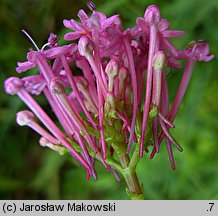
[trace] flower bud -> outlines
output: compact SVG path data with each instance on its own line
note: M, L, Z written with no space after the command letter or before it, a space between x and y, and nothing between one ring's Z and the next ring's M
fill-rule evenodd
M6 80L4 85L6 93L12 95L17 94L20 90L21 89L23 88L23 81L20 79L16 77L11 77Z
M91 55L92 51L93 53L94 48L94 44L86 37L81 37L83 38L80 38L78 45L78 49L81 56L85 56L86 57L90 55Z
M115 109L115 98L113 93L108 92L106 96L106 101L110 104L111 108Z
M158 51L155 55L153 59L153 64L154 70L161 70L163 69L165 65L166 59L165 53L162 51Z
M162 51L158 51L155 55L153 59L153 66L154 70L153 81L153 86L152 101L153 105L159 107L160 103L161 95L161 86L162 80L161 82L162 77L162 73L165 65L166 57L164 52Z
M43 137L41 137L39 141L39 143L42 147L46 147L50 142L45 138Z
M146 22L153 25L157 25L161 20L160 12L159 8L155 5L152 5L147 8L145 13L144 16Z
M88 81L84 78L86 77L79 76L77 77L76 78L76 82L78 89L82 92L84 92L82 91L88 87Z
M64 154L69 152L69 150L64 147L65 146L57 145L53 144L52 142L44 137L41 137L39 141L39 144L43 147L47 147L59 153L60 155L64 155Z
M105 71L108 76L108 77L115 78L117 76L118 72L118 64L115 60L111 59L113 60L110 60L105 69Z
M104 110L107 116L110 117L115 117L114 112L115 114L115 99L114 94L113 94L109 92L108 91L106 98L104 106Z
M65 93L65 88L64 81L61 79L57 77L56 77L52 79L50 85L50 89L53 94L61 94Z
M124 67L123 67L119 69L119 72L118 77L120 81L123 81L127 78L128 74L128 70Z
M116 61L112 59L107 65L105 71L107 73L109 81L109 86L108 84L109 90L111 93L113 90L114 82L114 78L117 76L118 72L118 65Z
M122 95L125 95L125 91L126 81L128 77L128 72L127 68L123 67L122 66L119 70L118 78L119 82L118 93L118 98L122 97Z
M96 113L96 111L93 107L91 103L86 99L85 98L84 103L86 107L86 108L89 112Z
M23 126L28 125L32 122L34 121L34 114L31 112L27 110L23 110L25 111L21 111L16 114L16 120L18 125Z

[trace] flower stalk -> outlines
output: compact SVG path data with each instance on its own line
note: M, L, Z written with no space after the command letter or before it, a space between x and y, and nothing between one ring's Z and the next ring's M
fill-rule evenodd
M130 159L128 155L126 154L124 155L122 155L118 156L122 167L121 175L122 174L126 182L127 186L127 193L132 200L144 200L144 196L142 190L137 176L135 167L134 166L130 166Z

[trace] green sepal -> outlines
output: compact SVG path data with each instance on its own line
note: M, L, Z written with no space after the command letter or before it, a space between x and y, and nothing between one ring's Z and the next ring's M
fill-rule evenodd
M64 155L65 153L69 153L69 150L63 146L56 145L52 144L49 145L52 145L47 147L49 147L55 151L57 151L60 155Z
M158 112L158 108L156 106L150 110L148 118L148 121L153 121L156 116L157 116Z

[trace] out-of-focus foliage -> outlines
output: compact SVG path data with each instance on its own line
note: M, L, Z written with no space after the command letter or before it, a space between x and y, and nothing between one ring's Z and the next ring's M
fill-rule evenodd
M62 18L75 18L79 8L86 8L85 1L70 0L24 0L20 1L12 0L0 0L0 114L0 199L126 199L124 182L117 183L114 177L106 172L103 167L99 167L99 179L96 183L93 179L88 182L85 179L85 172L69 158L62 157L55 153L38 145L38 136L28 128L19 128L15 122L15 113L25 107L16 96L10 97L4 93L3 84L4 79L15 74L16 61L23 61L27 50L32 46L20 30L25 29L32 35L39 46L45 42L50 32L63 34ZM184 153L175 152L177 169L172 171L169 163L167 154L163 144L160 152L153 160L149 160L147 155L140 163L138 169L139 177L143 184L144 191L147 199L218 199L218 120L218 105L217 92L218 86L217 59L209 63L198 63L193 75L191 83L175 122L176 128L173 134L184 148ZM150 4L157 4L161 8L162 16L171 22L171 28L187 31L187 35L176 41L176 48L183 48L189 41L203 38L209 42L213 54L217 55L218 45L218 0L155 0L118 0L96 0L97 9L109 15L119 13L126 27L134 25L136 17L143 16L146 7ZM171 83L170 87L171 101L175 95L181 74L171 71L168 78Z

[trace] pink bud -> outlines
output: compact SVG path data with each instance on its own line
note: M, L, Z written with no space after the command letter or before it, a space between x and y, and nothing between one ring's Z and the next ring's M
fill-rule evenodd
M91 55L92 51L93 53L94 48L94 44L86 37L81 37L83 38L80 38L78 45L78 49L81 56L86 56L84 57Z
M52 142L49 142L46 138L42 137L41 137L39 141L39 144L43 147L47 147L48 144Z
M76 83L79 90L83 92L83 90L87 88L88 86L88 82L85 77L79 76L77 76L76 79Z
M57 77L56 77L52 79L50 83L50 89L52 93L57 94L61 94L65 93L65 85L63 80Z
M128 76L128 71L125 67L121 67L123 68L120 68L118 76L120 81L121 80L124 81Z
M8 78L5 82L5 85L4 85L6 93L12 95L17 94L20 90L21 89L23 88L23 81L20 79L16 77L12 77Z
M153 66L154 70L153 79L153 89L152 98L152 102L154 105L159 107L160 103L161 93L161 85L162 73L165 65L166 57L164 52L162 51L158 51L155 55L153 59Z
M104 109L105 113L110 115L113 116L113 112L115 111L115 99L113 94L109 92L108 92L106 96L105 104L104 105Z
M154 70L159 70L163 69L164 65L165 67L166 58L165 53L162 51L158 51L155 55L153 59L153 64Z
M108 88L110 89L108 89L111 93L113 90L114 82L114 78L117 76L118 72L118 63L114 60L112 59L107 65L105 71L107 73L109 81Z
M118 63L116 61L112 59L113 60L110 60L105 69L105 71L109 77L113 78L117 76L118 72Z
M147 8L145 13L144 16L146 22L153 25L157 25L161 20L160 12L159 8L155 5L152 5Z
M18 125L23 126L28 125L32 122L34 121L34 114L31 112L27 110L23 110L25 111L21 111L16 114L16 120Z
M58 152L61 156L62 155L64 154L64 149L66 148L59 146L61 145L57 145L51 142L51 141L44 137L41 137L39 141L39 144L43 147L47 147L53 150L54 151ZM65 151L67 151L66 149Z
M123 67L119 69L118 77L119 81L118 94L118 98L123 97L125 92L125 89L126 81L128 77L128 70L124 67Z
M106 96L106 102L107 102L112 106L110 107L115 108L115 98L113 93L109 92L108 92Z

